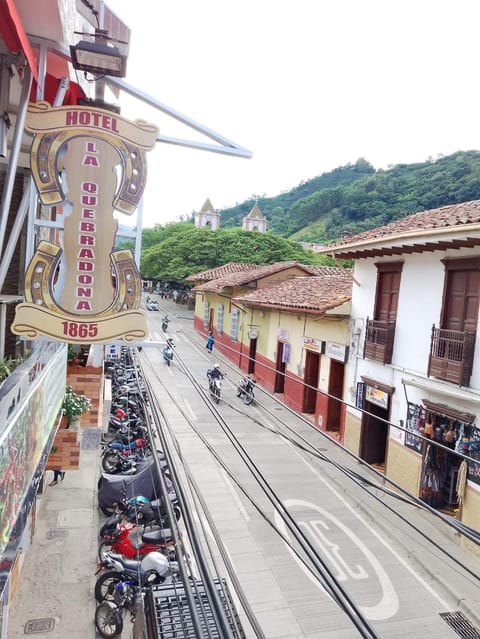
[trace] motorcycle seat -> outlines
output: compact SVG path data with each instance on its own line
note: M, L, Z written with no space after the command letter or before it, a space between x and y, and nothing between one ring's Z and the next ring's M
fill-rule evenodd
M158 529L154 529L147 532L143 533L142 538L142 542L152 544L162 543L172 538L172 534L171 529L167 528L163 529L159 528Z

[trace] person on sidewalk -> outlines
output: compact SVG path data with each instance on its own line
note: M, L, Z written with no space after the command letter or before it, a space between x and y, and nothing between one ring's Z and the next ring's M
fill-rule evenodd
M209 331L207 339L206 346L207 350L211 353L213 348L214 343L214 339L213 332L211 331Z
M50 482L49 486L53 486L57 484L59 480L63 480L65 476L65 471L54 469L54 478L52 482Z

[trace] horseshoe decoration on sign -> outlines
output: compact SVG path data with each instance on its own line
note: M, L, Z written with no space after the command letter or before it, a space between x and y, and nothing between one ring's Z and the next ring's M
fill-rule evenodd
M74 343L99 343L119 339L129 342L143 338L147 335L145 313L140 309L141 281L131 250L115 250L117 223L113 215L114 209L131 215L138 205L146 184L146 151L154 147L157 134L157 128L142 121L130 122L111 112L93 108L67 107L53 108L47 103L41 102L30 106L26 127L34 137L31 150L32 173L42 205L59 207L64 222L63 231L58 233L58 242L40 242L27 270L25 284L25 302L17 306L12 332L33 339L41 335Z

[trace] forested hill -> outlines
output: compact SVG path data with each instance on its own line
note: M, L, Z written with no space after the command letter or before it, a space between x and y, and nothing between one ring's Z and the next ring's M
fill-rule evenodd
M480 198L480 151L465 151L422 163L397 165L385 170L375 170L365 159L360 159L353 165L344 166L302 183L294 189L271 198L258 198L258 205L268 221L268 229L271 233L300 241L321 242L339 238L344 233L358 233L367 229L381 226L412 213ZM222 228L241 227L242 219L250 212L255 202L253 198L231 208L221 210Z

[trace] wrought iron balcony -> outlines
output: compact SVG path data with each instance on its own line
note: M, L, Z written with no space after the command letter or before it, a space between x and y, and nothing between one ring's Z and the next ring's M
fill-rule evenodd
M366 330L364 350L364 357L384 364L391 364L393 347L395 331L395 321L389 321L371 320L367 317L366 324Z
M433 324L432 328L431 345L428 370L428 375L463 386L468 386L470 381L472 371L475 345L476 333L441 329L437 328Z

